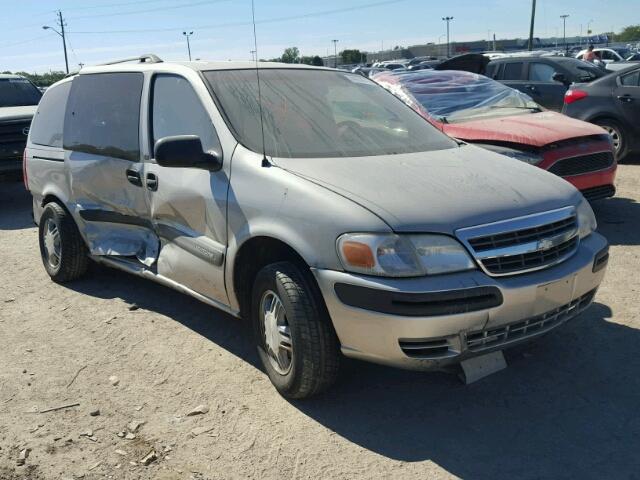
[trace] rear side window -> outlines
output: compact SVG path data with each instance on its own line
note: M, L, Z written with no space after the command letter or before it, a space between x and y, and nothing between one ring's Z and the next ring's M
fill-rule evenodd
M139 143L139 119L143 77L142 73L106 73L96 74L80 75L73 80L64 123L64 149L134 161L139 161L140 154Z
M153 143L164 137L180 135L199 135L204 151L214 150L219 154L221 153L219 141L213 126L211 119L191 85L185 78L174 75L157 75L154 80L153 87L152 115L152 133Z
M522 62L518 62L516 63L506 63L504 67L503 75L502 80L521 80Z
M495 78L495 76L497 64L493 63L489 63L486 68L485 75L486 76L490 78Z
M534 62L530 63L529 70L529 81L551 82L554 80L552 78L555 72L554 67L544 63Z
M640 84L640 70L625 75L620 77L620 81L621 85L626 86L639 86Z
M31 125L31 142L38 145L57 147L62 147L63 143L63 130L66 106L69 95L72 82L67 82L47 90L40 103Z

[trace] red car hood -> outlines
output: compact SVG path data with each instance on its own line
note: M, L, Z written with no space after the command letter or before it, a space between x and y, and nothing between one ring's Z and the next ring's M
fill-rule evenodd
M459 123L447 124L441 124L443 131L452 137L467 141L495 141L522 144L540 147L552 143L568 139L584 136L606 134L603 129L595 125L568 117L556 112L546 111L536 113L468 121Z

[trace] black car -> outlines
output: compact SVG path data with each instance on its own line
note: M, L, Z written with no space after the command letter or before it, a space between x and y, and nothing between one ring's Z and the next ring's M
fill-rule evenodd
M565 92L572 83L581 83L593 81L604 76L607 72L590 63L567 57L543 57L531 56L529 57L509 57L492 60L487 66L485 75L510 87L515 88L527 94L537 103L549 109L558 111L562 109Z
M636 65L623 70L613 73L587 84L580 84L572 85L565 95L562 113L575 118L600 125L609 132L615 149L616 159L621 160L632 151L640 151L640 65Z
M42 96L42 92L26 78L17 75L5 74L0 74L0 176L19 174L22 170L22 158L32 118L36 110L36 107Z

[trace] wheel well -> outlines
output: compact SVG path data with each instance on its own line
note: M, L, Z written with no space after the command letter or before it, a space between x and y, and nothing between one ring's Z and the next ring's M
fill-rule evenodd
M600 115L594 117L589 120L590 123L594 123L595 125L599 121L607 120L615 123L619 125L623 128L626 128L626 124L624 122L609 115L604 114L600 114Z
M65 204L59 198L52 194L48 194L46 195L45 195L41 203L42 207L49 203L54 202L58 204L67 211Z
M248 318L251 307L251 296L254 280L258 272L268 264L284 261L289 261L304 269L310 268L303 258L290 245L271 237L262 236L250 239L243 244L235 257L233 275L233 286L240 308L241 317Z

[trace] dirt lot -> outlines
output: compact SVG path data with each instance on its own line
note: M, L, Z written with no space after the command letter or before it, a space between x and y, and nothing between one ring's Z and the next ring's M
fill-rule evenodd
M509 369L466 388L453 375L404 372L349 360L339 383L330 393L307 402L287 402L278 395L260 369L241 323L192 299L158 285L97 266L84 280L63 286L51 283L40 264L36 232L30 221L30 199L19 182L0 186L0 479L112 478L116 479L341 478L640 478L640 274L640 162L619 167L618 196L596 207L600 228L612 244L608 275L592 307L580 319L541 340L508 354ZM129 439L121 437L132 420L145 422ZM187 417L191 409L202 404L209 408L208 413ZM22 450L31 449L24 466L16 465ZM146 466L140 461L153 450L158 458ZM45 413L49 408L80 404Z

